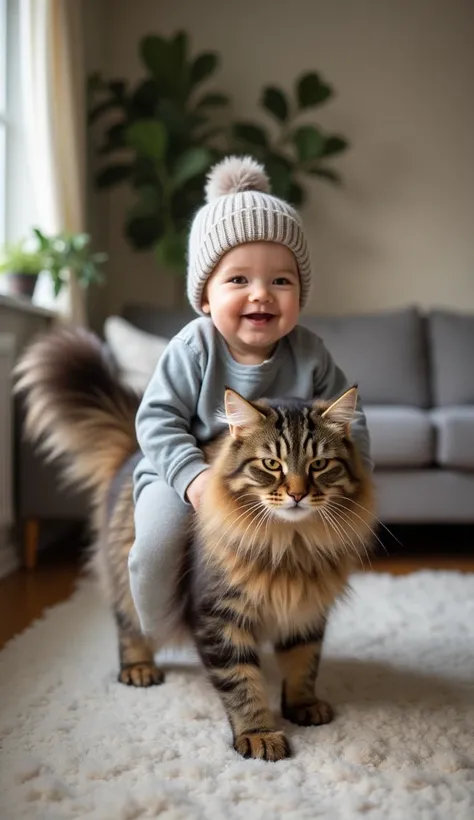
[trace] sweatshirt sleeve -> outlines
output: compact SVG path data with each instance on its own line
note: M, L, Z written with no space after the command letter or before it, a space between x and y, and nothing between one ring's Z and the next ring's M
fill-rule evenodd
M188 343L177 337L170 341L159 362L143 396L136 418L136 427L138 442L143 453L161 478L176 490L182 499L187 502L186 489L194 478L207 467L203 454L190 430L192 418L195 414L202 381L198 355Z
M314 398L330 399L335 398L351 387L343 372L335 363L331 355L320 339L320 346L319 367L315 370L314 381ZM365 415L359 398L353 420L351 424L351 433L359 448L362 460L366 468L371 472L374 468L370 453L370 438Z

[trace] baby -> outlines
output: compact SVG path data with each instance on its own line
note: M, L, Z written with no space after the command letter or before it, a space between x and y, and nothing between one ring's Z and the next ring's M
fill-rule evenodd
M143 455L134 474L135 540L129 556L130 588L144 633L158 639L172 627L171 602L181 564L192 508L197 509L209 474L199 443L207 443L226 427L220 412L226 387L230 387L250 401L262 398L297 397L307 400L336 398L350 385L317 335L298 324L299 315L309 296L311 271L307 242L299 216L289 204L271 195L269 183L263 167L249 157L229 157L212 169L206 188L207 203L198 211L191 226L188 258L187 291L190 304L201 316L188 324L170 341L143 396L136 422L138 439ZM371 470L369 438L364 415L359 405L352 424L352 437L357 441L364 464Z

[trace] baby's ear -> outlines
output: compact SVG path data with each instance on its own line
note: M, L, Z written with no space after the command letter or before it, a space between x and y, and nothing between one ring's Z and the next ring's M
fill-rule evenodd
M349 389L337 399L322 413L322 417L328 421L343 426L347 435L349 433L349 429L357 406L358 394L357 386L355 385Z
M265 419L265 415L244 398L238 393L230 388L226 388L225 393L225 411L231 436L236 439L240 439L253 428Z

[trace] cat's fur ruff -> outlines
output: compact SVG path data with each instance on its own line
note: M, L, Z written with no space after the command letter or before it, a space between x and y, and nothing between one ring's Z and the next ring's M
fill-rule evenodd
M242 755L276 760L291 754L288 743L268 707L257 648L262 639L272 640L283 676L282 707L283 716L302 725L325 723L333 717L331 707L317 698L314 691L326 620L331 606L346 591L349 573L370 545L374 514L372 483L348 434L356 397L355 387L336 402L312 404L299 401L249 403L230 390L225 394L229 432L203 449L213 466L185 556L177 600L182 608L182 622L191 632L210 678L222 699L233 731L234 746ZM164 677L153 661L154 648L141 633L130 592L127 559L134 538L132 476L136 455L135 415L140 398L120 382L97 336L77 330L53 332L33 342L18 364L16 388L26 405L26 434L51 456L68 457L63 471L68 480L91 491L96 539L93 562L114 612L118 631L121 682L141 687L161 682ZM295 510L304 498L308 515ZM324 468L316 472L304 466L310 462Z

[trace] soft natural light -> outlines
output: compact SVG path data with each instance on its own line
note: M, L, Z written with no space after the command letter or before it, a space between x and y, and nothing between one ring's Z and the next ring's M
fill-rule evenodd
M7 25L6 0L0 0L0 242L3 242L5 238L6 218L6 166L7 112Z

